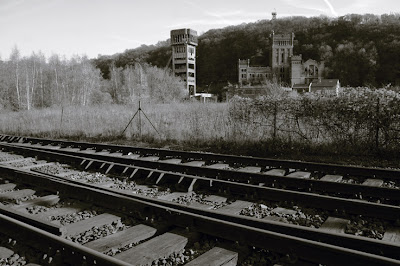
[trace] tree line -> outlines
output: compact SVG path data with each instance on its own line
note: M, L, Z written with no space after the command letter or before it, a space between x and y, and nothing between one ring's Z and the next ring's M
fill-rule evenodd
M78 105L83 106L92 104L111 103L119 103L124 104L135 103L141 99L154 102L166 102L183 99L186 95L184 83L172 74L170 70L160 69L147 63L133 62L122 67L117 67L114 63L109 66L109 78L105 79L100 71L87 56L74 56L70 59L54 54L48 58L41 52L34 52L29 56L21 56L19 49L15 45L8 59L0 60L0 110L29 110L33 108L41 108L55 106Z
M359 86L380 87L390 84L399 86L400 82L400 15L396 14L375 15L371 14L351 14L335 18L323 16L306 18L298 16L281 18L274 20L265 20L218 29L210 30L198 37L199 43L197 50L197 80L198 90L209 90L214 93L221 93L223 87L230 83L237 83L237 65L238 59L251 59L251 64L266 66L270 65L271 55L271 33L295 33L294 54L302 54L304 60L312 59L325 62L325 78L338 78L343 86ZM155 66L165 67L171 54L168 40L151 46L144 45L135 49L129 49L122 53L109 56L100 56L94 60L95 65L102 71L103 77L109 78L109 64L114 63L119 67L123 67L131 62L139 59Z
M289 17L272 20L265 20L218 29L210 30L199 37L196 62L198 91L206 91L221 95L225 86L238 80L237 65L238 59L251 59L252 64L265 66L270 65L271 55L271 33L295 33L294 54L302 54L303 60L312 59L325 62L325 78L338 78L343 86L358 86L379 87L391 85L400 86L400 14L371 15L350 14L339 18L319 17ZM166 102L186 96L183 82L173 75L168 64L171 53L169 39L150 46L146 45L117 54L99 56L93 60L83 56L75 56L70 59L54 54L47 59L42 52L34 52L29 56L22 57L17 47L12 50L9 58L0 62L0 109L19 110L46 107L56 105L84 105L108 102L119 103L128 103L143 99L160 102Z

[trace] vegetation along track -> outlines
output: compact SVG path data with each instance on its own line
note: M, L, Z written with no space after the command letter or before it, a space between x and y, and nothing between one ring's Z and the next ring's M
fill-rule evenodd
M115 184L110 186L109 180L100 180L99 184L89 186L95 189L117 194L129 198L148 202L179 211L188 212L211 219L224 220L228 223L238 224L257 230L267 230L297 238L308 239L307 241L321 241L328 245L339 246L364 252L399 259L398 243L388 241L384 238L396 238L395 228L391 230L399 216L398 206L346 199L335 197L266 187L250 184L242 184L234 182L141 167L135 165L83 158L84 155L67 155L52 151L41 151L34 149L2 143L4 149L22 152L44 158L48 158L78 166L87 170L99 169L109 175L125 177L124 184L135 181L136 191L115 189ZM373 221L381 224L384 229L381 233L384 239L380 240L340 233L343 228L343 224L349 223L348 217L358 220L363 224L368 222L367 216L380 221ZM143 196L137 189L147 190L138 183L156 184L186 193L167 193L156 198ZM237 240L248 245L271 250L276 250L277 246L269 247L258 245L256 239L250 238L251 234L242 235L235 232L235 234L229 233L228 240ZM209 201L200 194L196 195L202 200L195 202L185 201L188 197L188 189L193 197L198 192L207 191ZM339 260L331 258L310 258L306 256L306 260L322 263L331 264ZM220 233L209 233L216 228L200 229L197 223L194 230L220 237ZM261 219L238 214L246 214L253 213ZM291 244L285 248L289 248L292 254L295 247ZM35 174L42 176L56 178L55 175ZM72 182L68 176L61 174L66 181ZM312 208L311 213L304 207ZM303 259L305 254L297 254ZM80 181L74 183L83 186ZM355 226L352 220L351 229ZM298 226L304 222L306 226ZM189 228L193 226L180 226ZM221 231L227 232L225 228ZM311 220L311 224L306 223Z

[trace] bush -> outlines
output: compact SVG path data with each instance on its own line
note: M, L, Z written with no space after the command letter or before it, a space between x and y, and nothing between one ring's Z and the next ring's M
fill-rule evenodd
M285 139L289 141L304 141L312 144L325 143L339 143L343 145L352 145L357 146L366 145L371 149L393 149L397 150L400 146L398 142L400 135L400 93L386 89L352 88L345 88L338 96L319 93L308 93L301 95L294 95L286 94L266 96L253 100L236 98L231 101L229 111L230 115L235 122L252 128L251 133L253 137L264 132L262 139L274 138Z

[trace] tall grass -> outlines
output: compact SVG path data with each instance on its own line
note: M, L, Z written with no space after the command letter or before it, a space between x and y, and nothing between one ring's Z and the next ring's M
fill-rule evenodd
M174 103L172 104L142 104L142 112L138 113L129 125L123 135L122 133L138 109L138 105L108 105L80 107L76 106L56 107L46 109L5 113L0 114L0 131L6 134L27 135L39 137L71 138L75 139L84 138L114 139L122 137L127 139L138 138L150 138L164 140L186 141L195 139L202 140L210 140L227 137L230 126L227 119L227 103ZM139 114L141 119L141 126L139 124ZM141 127L141 136L138 134Z
M197 103L191 102L163 104L142 104L141 121L141 127L139 123L139 114L128 124L138 109L138 105L108 105L80 107L76 106L54 107L46 109L17 112L6 112L0 113L0 132L4 134L89 141L99 141L128 144L133 142L136 146L138 141L157 146L170 146L179 145L180 148L246 155L269 157L281 157L289 159L307 159L317 161L323 161L330 157L327 161L339 163L343 158L353 157L358 164L365 156L394 161L392 165L397 167L400 156L397 149L382 149L378 155L370 153L363 142L357 142L326 137L322 138L315 134L313 126L318 126L318 132L325 130L324 134L332 134L336 132L329 132L314 123L313 116L301 118L301 125L297 129L292 126L294 119L286 119L291 113L286 111L278 113L276 120L267 112L268 101L248 102L239 101L226 103ZM301 130L301 134L307 134L307 139L288 130ZM290 102L286 106L295 106ZM275 135L273 128L278 128Z

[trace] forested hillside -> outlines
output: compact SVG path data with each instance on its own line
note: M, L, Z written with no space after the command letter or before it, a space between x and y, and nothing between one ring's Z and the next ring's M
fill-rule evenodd
M251 63L255 65L269 65L270 57L270 35L273 29L276 33L295 33L295 42L294 53L303 55L303 60L312 59L325 61L327 78L339 78L343 86L364 86L379 87L390 83L400 85L400 14L385 14L380 16L369 14L362 15L352 14L337 18L319 17L308 18L304 17L288 17L275 20L263 20L251 23L211 30L199 36L199 44L197 50L197 82L199 90L206 90L209 86L212 92L216 93L229 82L237 83L237 60L251 58ZM166 67L171 54L168 40L153 46L142 46L135 49L127 50L123 53L110 56L101 56L93 61L101 70L104 78L110 78L109 67L113 61L117 67L123 67L138 61L145 62L162 68Z

